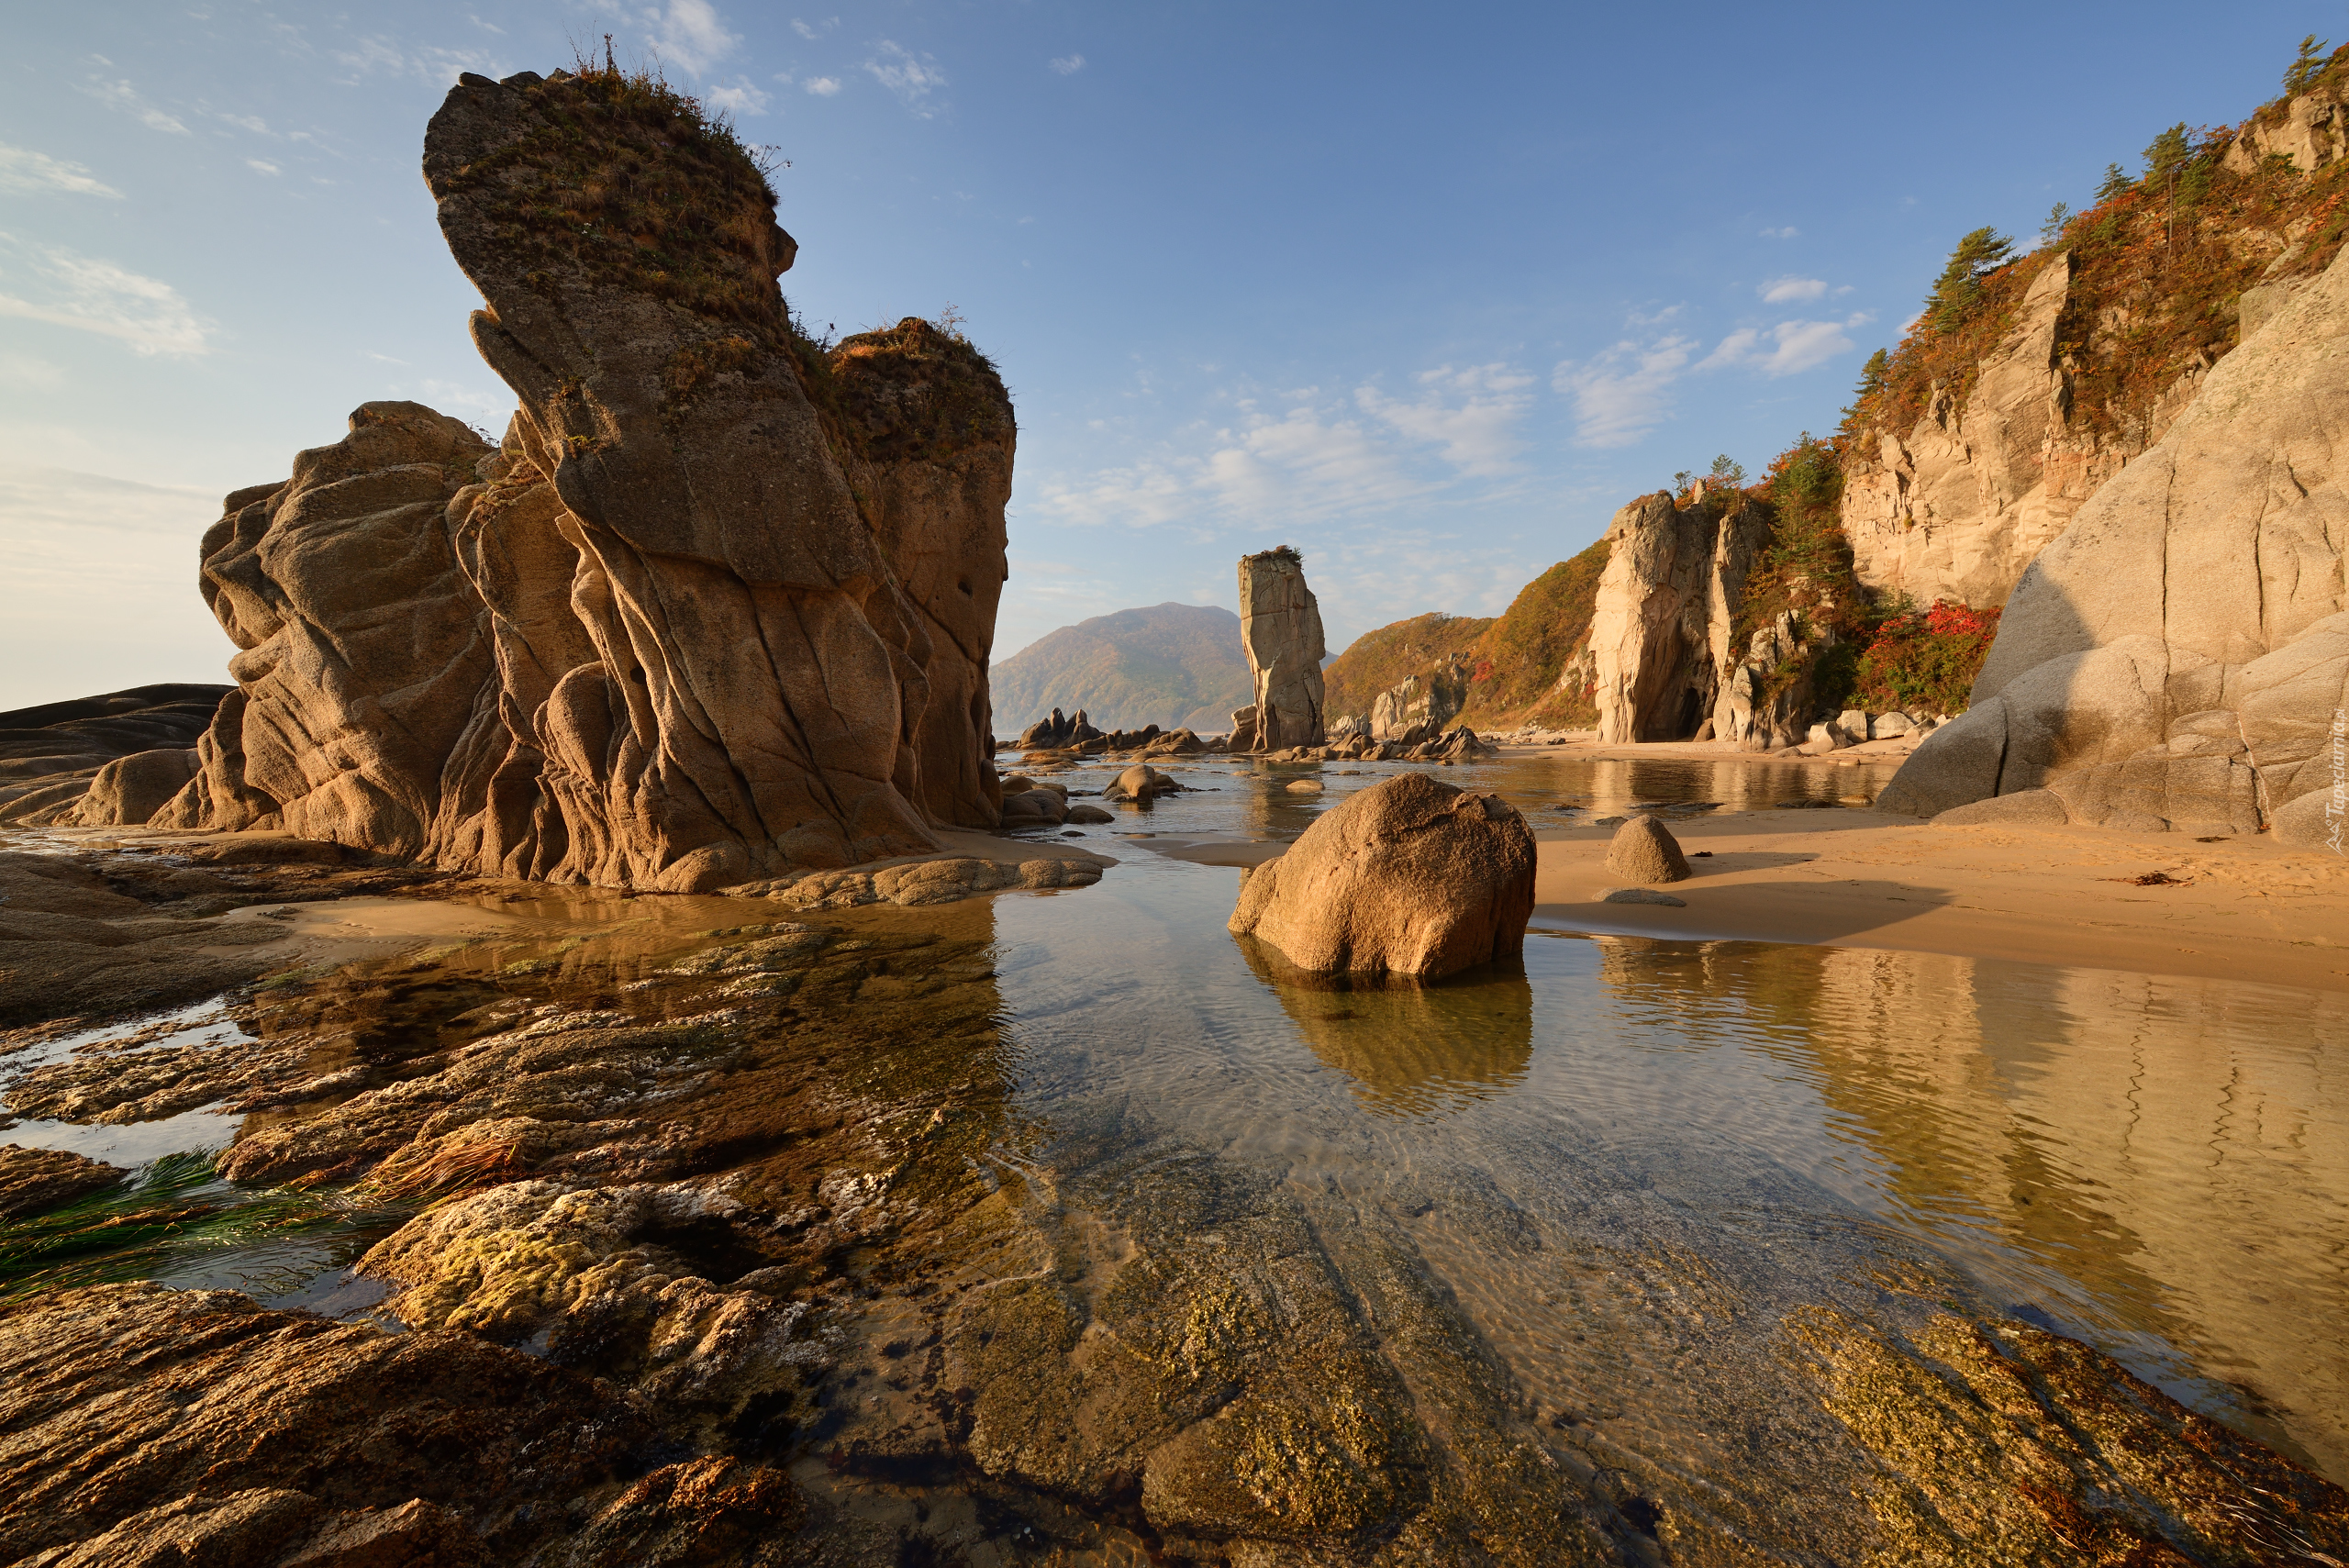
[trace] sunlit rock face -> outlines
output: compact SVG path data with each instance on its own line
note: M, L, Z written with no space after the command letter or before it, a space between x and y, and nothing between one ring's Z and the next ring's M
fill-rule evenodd
M1254 703L1235 714L1231 750L1272 751L1326 740L1322 664L1327 650L1317 599L1307 584L1297 552L1284 547L1242 558L1238 567L1242 642L1249 661Z
M823 351L794 332L775 284L796 246L773 221L773 194L744 150L663 89L608 72L499 83L467 75L430 122L424 166L451 250L488 304L472 318L474 340L521 405L499 447L419 405L367 405L344 442L302 455L291 484L239 493L206 543L206 594L239 647L239 684L203 746L200 777L157 819L179 826L271 825L459 870L686 892L935 850L937 827L993 827L999 812L985 673L1001 584L1014 436L1011 407L992 365L961 337L913 318Z
M2349 274L2337 261L2211 371L2200 395L2155 445L2104 486L2021 576L1976 686L1972 709L1926 740L1879 800L1886 808L1926 815L1992 796L2047 789L2072 820L2132 828L2271 828L2287 842L2336 839L2344 813L2336 721L2349 701L2349 594L2343 582L2349 506L2341 453L2349 428L2349 367L2340 350L2349 328Z

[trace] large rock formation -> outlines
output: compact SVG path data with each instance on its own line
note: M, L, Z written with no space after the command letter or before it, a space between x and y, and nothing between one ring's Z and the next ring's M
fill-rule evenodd
M1411 745L1436 739L1464 705L1467 672L1448 662L1420 674L1412 675L1375 696L1371 706L1366 733L1373 740Z
M2339 839L2342 713L2349 701L2349 596L2342 562L2349 532L2349 258L2299 292L2263 328L2212 370L2200 395L2155 446L2105 486L2022 576L1975 688L1972 710L1926 740L1878 801L1885 808L1928 814L1992 796L2048 790L2070 821L2273 826L2288 840ZM2046 816L2053 804L2036 794L2013 808Z
M1907 595L1921 605L1947 599L1980 606L2003 605L2026 567L2106 481L2162 432L2199 389L2199 374L2185 376L2157 406L2144 428L2105 434L2070 425L2071 379L2056 338L2074 275L2068 252L2046 261L2025 294L2012 328L1976 368L1972 389L1964 398L1938 385L1913 428L1876 432L1875 447L1856 449L1848 459L1841 517L1861 582L1878 591Z
M935 850L934 825L992 826L998 812L985 671L1001 582L1014 433L1009 404L990 364L966 343L918 320L845 340L828 359L793 332L775 283L796 246L773 221L773 195L746 152L662 88L612 73L524 74L499 83L465 75L430 122L424 166L452 253L489 305L472 318L475 343L522 405L499 449L419 405L367 405L344 442L301 455L290 483L238 493L205 542L206 594L240 652L195 781L158 819L184 826L267 826L482 873L685 891Z
M1238 568L1242 644L1248 659L1254 702L1235 714L1230 750L1265 751L1322 744L1326 739L1321 665L1327 651L1317 600L1306 583L1298 553L1286 546L1241 558Z
M1243 884L1229 928L1275 948L1300 970L1322 973L1395 974L1428 980L1520 953L1534 899L1535 844L1523 817L1497 795L1466 793L1414 771L1356 793L1317 819L1283 855L1255 869Z
M156 782L178 772L163 799L185 782L195 745L230 686L165 684L0 713L0 821L116 823L144 820L161 802L151 796ZM101 799L90 799L92 785L112 770ZM133 817L120 814L144 802L146 809Z
M1718 738L1770 745L1791 722L1743 666L1764 656L1771 627L1757 628L1742 656L1733 648L1748 576L1770 528L1761 506L1733 491L1713 497L1700 485L1689 506L1681 508L1666 492L1642 497L1618 511L1604 539L1609 548L1588 635L1600 741L1609 744L1689 739L1709 721Z

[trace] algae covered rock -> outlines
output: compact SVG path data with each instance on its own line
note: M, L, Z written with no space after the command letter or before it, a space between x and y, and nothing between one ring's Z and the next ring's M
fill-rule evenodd
M1317 819L1285 854L1255 869L1242 886L1228 929L1268 944L1302 970L1435 977L1520 953L1532 906L1536 851L1531 831L1519 813L1497 795L1470 794L1413 772L1357 793Z

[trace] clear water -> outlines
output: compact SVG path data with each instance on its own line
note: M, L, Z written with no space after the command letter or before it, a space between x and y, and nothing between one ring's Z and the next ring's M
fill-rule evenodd
M1119 823L1081 829L1027 828L1023 836L1103 839L1140 833L1200 840L1284 840L1295 838L1319 815L1354 791L1405 772L1424 771L1462 788L1497 793L1525 812L1537 828L1575 827L1643 807L1664 813L1750 811L1791 806L1865 806L1891 778L1898 762L1809 759L1731 762L1692 757L1606 759L1563 748L1431 769L1426 764L1350 762L1276 764L1212 757L1155 764L1187 785L1184 794L1160 796L1145 806L1120 806ZM1094 762L1036 774L1069 787L1073 802L1101 792L1128 763ZM1319 782L1320 794L1292 792L1287 785L1299 779Z
M1025 1123L1200 1151L1330 1203L1358 1195L1410 1217L1412 1247L1535 1404L1630 1453L1701 1478L1737 1475L1736 1411L1788 1396L1771 1348L1781 1318L1920 1256L1962 1282L1963 1309L2016 1314L2085 1338L2191 1405L2349 1482L2349 996L2236 982L2151 977L1867 950L1533 933L1521 968L1418 990L1309 990L1276 980L1224 931L1240 873L1158 856L1125 833L1186 839L1290 839L1342 795L1398 770L1370 764L1273 769L1218 761L1180 770L1198 788L1086 833L1123 862L1092 889L840 916L992 940ZM1565 822L1653 805L1690 812L1867 799L1890 770L1804 763L1614 762L1538 755L1440 771ZM173 1283L238 1284L332 1313L365 1312L380 1292L346 1273L360 1230L174 1260ZM547 951L576 951L582 930L631 930L644 952L746 917L741 903L552 891L504 908L545 919ZM116 1138L117 1129L18 1129L0 1138ZM511 964L512 942L448 962ZM1113 769L1060 773L1074 789L1097 789ZM1285 783L1311 774L1326 793L1292 795Z
M1666 1232L1738 1282L1746 1315L1820 1298L1877 1256L1922 1247L1974 1281L1978 1306L2087 1338L2174 1395L2343 1479L2349 1479L2349 996L2244 984L2160 978L1866 950L1534 934L1521 972L1412 992L1341 993L1288 988L1254 967L1223 929L1239 873L1141 855L1097 887L1075 895L997 901L1003 996L1024 1053L1023 1094L1047 1122L1108 1101L1144 1107L1156 1129L1307 1185L1477 1184L1561 1236L1632 1243ZM1531 1274L1511 1248L1465 1234L1444 1239L1446 1282L1535 1397L1587 1401L1563 1351L1589 1309ZM1652 1435L1677 1449L1687 1430Z

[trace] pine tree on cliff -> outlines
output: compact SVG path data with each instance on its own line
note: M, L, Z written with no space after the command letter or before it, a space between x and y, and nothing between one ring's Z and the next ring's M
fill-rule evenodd
M2298 95L2307 90L2329 63L2330 44L2310 33L2301 40L2296 58L2283 77L2283 85L2288 95Z
M2013 241L1987 226L1967 233L1958 243L1926 304L1929 317L1936 329L1952 332L1963 325L1979 297L1981 279L2013 258Z

